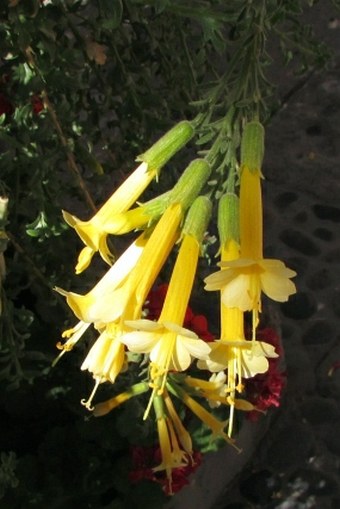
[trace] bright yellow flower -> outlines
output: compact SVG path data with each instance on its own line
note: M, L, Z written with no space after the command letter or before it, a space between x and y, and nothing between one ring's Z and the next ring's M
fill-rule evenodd
M159 466L153 468L154 472L165 470L169 485L169 493L172 494L172 470L178 468L187 466L189 461L186 453L179 447L171 421L165 416L157 418L157 427L162 460Z
M121 339L128 347L130 351L138 353L150 353L150 359L153 364L155 376L162 376L170 370L180 371L184 371L190 366L192 358L205 359L210 351L210 347L204 341L200 340L196 334L189 330L170 322L163 322L163 324L147 320L139 320L137 321L126 321L127 325L138 328L138 331L128 333Z
M127 226L131 229L145 224L149 219L144 217L144 209L138 208L128 214L128 219L120 214L128 211L154 178L158 178L160 170L174 154L184 146L192 137L194 133L193 125L186 121L182 121L169 130L146 151L136 159L142 162L137 168L112 195L94 216L89 221L82 221L67 212L63 212L65 221L76 230L79 236L86 246L79 255L76 271L78 274L87 268L95 252L99 251L104 260L111 266L112 256L107 245L107 234L116 232L117 228L123 231Z
M78 319L87 323L98 322L96 309L98 306L98 301L109 300L114 290L121 285L130 273L137 263L142 254L147 241L146 235L142 235L130 245L94 287L91 291L84 295L66 291L58 287L55 288L59 293L66 297L67 302Z
M127 210L131 207L157 174L157 169L150 170L147 163L142 162L137 168L110 197L93 217L87 221L83 221L63 210L63 217L68 224L75 229L79 236L86 246L80 253L75 272L80 273L88 267L95 252L99 251L104 261L111 265L112 261L112 257L107 245L107 230L106 225L113 221L115 215L119 214Z
M163 377L162 388L163 388L169 370L183 371L188 368L193 358L205 358L211 349L206 343L198 338L196 334L182 327L185 314L190 296L196 270L199 253L199 244L193 236L184 234L183 239L173 271L165 300L159 320L155 322L149 320L127 321L127 325L139 330L126 334L122 340L131 351L139 353L149 353L152 364L152 378L155 379L159 377Z
M131 398L139 395L149 390L149 384L146 382L140 382L133 385L126 391L118 394L112 398L103 402L96 404L93 409L93 415L97 417L105 415L122 404L127 401Z
M69 305L77 317L84 322L103 323L115 322L125 311L128 306L135 311L129 318L139 317L143 304L148 293L179 235L179 226L182 219L182 207L178 204L169 206L149 237L146 231L141 236L117 261L93 289L85 295L80 295L75 293L57 289L61 293L66 296Z
M265 293L269 298L281 302L287 301L290 295L296 292L295 284L290 279L297 274L285 266L283 262L275 259L263 259L262 250L262 200L261 196L260 171L251 171L245 166L241 174L240 203L240 258L221 262L220 266L224 269L208 276L205 280L207 291L221 290L223 303L228 307L237 307L243 311L254 311L256 315L255 321L257 322L257 313L261 311L261 292Z
M172 470L181 467L187 466L192 457L192 444L190 435L184 427L174 407L168 392L165 390L162 396L156 395L153 401L157 424L158 434L162 460L160 464L152 469L156 472L165 470L169 485L169 492L172 493Z
M233 442L228 435L224 431L228 424L228 420L226 421L221 421L199 403L184 390L177 386L175 390L177 394L176 394L183 402L204 424L211 429L214 438L221 437L237 449Z
M243 389L243 379L253 377L257 374L267 372L269 365L267 357L278 357L273 346L264 342L254 340L250 341L245 341L243 333L243 312L237 308L227 308L222 302L221 307L221 320L222 324L221 339L214 342L211 346L211 351L207 360L199 361L197 366L201 369L207 369L215 374L227 369L226 397L226 401L230 406L228 436L232 436L234 413L234 409L237 405L236 393L242 393ZM218 397L213 399L222 402L224 401Z
M262 292L272 299L279 302L284 302L288 300L289 296L295 293L296 289L294 284L290 279L297 274L285 266L283 262L275 259L262 259L257 261L248 259L240 258L241 259L219 263L224 270L212 274L205 279L206 285L205 289L209 291L217 290L221 290L223 303L228 307L238 307L241 311L261 310L261 294Z
M230 410L228 435L231 436L233 427L234 409L237 405L236 392L241 393L243 389L242 379L246 378L250 378L260 373L265 373L268 369L269 365L267 357L278 357L273 346L264 342L256 341L255 336L255 326L253 332L253 341L246 341L244 334L244 312L240 305L236 307L234 302L231 306L225 304L225 287L221 292L221 301L220 305L221 313L221 338L213 343L211 347L211 351L208 359L198 363L198 367L202 369L207 369L212 372L220 372L227 368L227 382L226 386L227 400L230 405ZM221 247L222 269L219 274L223 274L229 270L224 268L224 266L238 261L238 245L232 240Z

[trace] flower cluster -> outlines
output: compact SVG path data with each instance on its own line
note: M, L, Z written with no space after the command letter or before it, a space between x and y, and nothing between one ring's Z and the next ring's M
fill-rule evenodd
M84 245L75 268L78 275L88 268L97 251L110 268L91 290L84 295L56 288L64 296L78 320L74 327L62 333L65 341L57 345L62 350L58 358L73 348L89 327L94 327L97 336L80 368L91 373L94 379L94 391L81 403L96 416L104 415L130 399L142 395L147 396L143 420L154 418L159 444L154 450L152 470L136 467L134 477L146 477L162 483L167 493L172 493L186 482L187 476L197 464L197 457L192 438L182 421L183 408L193 414L211 433L213 439L219 437L237 448L232 436L235 410L254 412L278 404L281 387L276 367L279 354L275 341L257 332L261 307L262 293L277 301L286 301L296 288L290 279L296 274L279 261L262 257L262 238L261 166L263 151L263 128L257 121L245 125L241 145L240 186L238 199L234 180L227 179L227 192L220 197L218 209L218 226L220 241L221 269L206 278L206 290L220 292L220 316L221 330L217 340L209 331L206 316L193 313L189 303L204 239L212 211L211 193L201 194L212 174L208 158L192 160L173 188L145 203L138 201L143 192L153 179L159 179L161 167L195 134L190 122L180 122L137 159L141 164L112 195L93 217L85 221L68 212L63 212L65 221L76 231ZM125 390L106 401L93 404L100 385L106 382L113 383L134 364L133 373L137 362L141 367L136 383L129 383ZM127 249L114 261L107 240L109 235L120 235L139 229L139 234ZM154 284L172 251L176 254L169 282L155 289ZM250 341L245 336L245 316L250 313L252 317L252 331ZM213 411L215 407L228 408L225 420Z

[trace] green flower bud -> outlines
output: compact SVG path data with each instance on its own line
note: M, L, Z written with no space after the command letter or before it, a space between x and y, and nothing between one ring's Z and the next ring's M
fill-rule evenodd
M246 167L252 172L261 170L261 168L264 155L264 138L265 132L263 126L258 121L253 121L246 124L242 134L241 145L241 168Z
M186 234L195 237L199 245L202 241L208 225L211 216L212 208L212 204L210 200L207 196L200 196L195 199L189 210L183 227L182 234Z
M158 170L164 166L170 158L176 154L194 135L194 129L188 121L182 121L176 125L158 140L152 147L142 154L137 157L136 161L146 162L150 170Z
M198 195L210 176L211 168L209 164L203 159L196 159L189 164L172 190L169 200L169 203L181 203L184 209L187 209L193 202Z
M229 240L233 240L239 244L240 231L239 220L239 198L233 193L225 193L219 201L218 214L218 227L220 242L221 246L225 245Z

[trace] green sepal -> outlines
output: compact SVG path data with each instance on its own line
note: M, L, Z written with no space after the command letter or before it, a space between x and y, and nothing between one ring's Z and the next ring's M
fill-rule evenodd
M264 154L264 144L265 130L261 123L256 121L252 121L247 123L243 131L241 141L241 169L247 167L249 171L255 172L261 170Z
M221 197L219 201L218 212L218 228L220 243L221 246L226 245L224 244L230 240L233 240L239 243L240 234L239 213L239 199L236 194L232 193L226 193Z
M187 121L181 121L160 138L152 147L142 154L137 157L136 161L146 162L151 171L157 171L163 167L171 157L172 157L194 136L194 129L191 123Z
M206 196L198 196L194 201L189 210L186 218L184 224L183 228L182 233L195 237L198 243L201 244L209 222L211 216L212 208L212 204L210 199Z
M185 211L191 205L206 183L211 173L211 168L208 162L203 159L194 159L187 167L172 190L169 200L169 204L176 203L180 203Z

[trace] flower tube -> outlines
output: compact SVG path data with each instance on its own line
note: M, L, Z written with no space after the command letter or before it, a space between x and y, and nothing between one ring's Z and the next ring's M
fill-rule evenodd
M76 273L79 274L88 267L95 252L99 252L104 261L111 265L112 261L112 257L107 245L107 240L108 226L114 219L115 215L119 214L128 210L136 201L153 179L158 177L160 170L172 156L186 144L194 134L193 128L189 122L183 121L176 125L159 140L147 151L136 159L142 162L137 168L111 196L91 219L87 221L83 221L63 210L63 215L64 219L70 226L74 228L85 245L79 256L76 268Z

